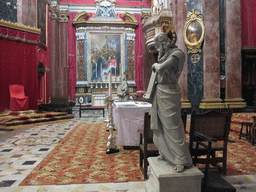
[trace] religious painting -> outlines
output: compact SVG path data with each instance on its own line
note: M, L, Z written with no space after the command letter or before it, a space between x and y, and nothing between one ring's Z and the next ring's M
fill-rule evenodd
M47 3L43 0L39 1L37 1L37 28L40 28L41 30L40 38L40 42L44 44L43 45L47 46L46 39L47 38L46 35L46 30L47 32L46 25L46 17L47 7Z
M189 25L187 29L186 34L187 38L190 43L197 43L201 37L202 35L202 29L201 24L197 21L192 21Z
M116 78L120 76L121 68L121 50L120 35L118 34L112 34L94 33L96 34L91 34L91 49L90 53L91 53L90 57L91 63L91 80L94 81L107 81L107 79L110 72L111 76L116 77Z
M200 54L201 50L201 46L204 38L204 33L205 31L203 21L200 12L197 10L193 10L192 14L190 11L188 14L188 19L185 24L184 29L184 41L188 49L188 50L189 55L190 53L194 54L199 52Z

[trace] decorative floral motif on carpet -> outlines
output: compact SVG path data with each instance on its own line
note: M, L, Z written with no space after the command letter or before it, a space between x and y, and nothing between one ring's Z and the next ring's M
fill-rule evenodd
M106 130L107 128L106 124L79 124L68 134L28 176L19 185L50 185L73 184L96 183L121 182L134 181L140 181L144 180L139 167L139 150L126 150L120 149L120 153L106 154L107 144L109 134Z
M239 135L237 132L231 131L230 130L229 139L229 140L234 142L228 142L228 151L227 158L228 156L227 165L227 175L235 175L252 174L256 174L256 145L252 145L249 141L244 138L239 139Z

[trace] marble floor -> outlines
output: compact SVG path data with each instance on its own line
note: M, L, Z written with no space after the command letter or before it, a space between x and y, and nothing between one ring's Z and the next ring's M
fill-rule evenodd
M42 160L58 143L62 139L79 123L102 123L104 119L101 111L83 111L80 119L76 107L73 111L75 118L71 121L59 123L55 123L33 127L20 130L10 131L0 131L0 191L3 192L67 192L145 192L145 182L108 183L94 184L61 185L26 186L19 186L19 184ZM226 180L236 187L237 191L246 192L256 192L256 175L246 175L244 176L233 176L225 177Z

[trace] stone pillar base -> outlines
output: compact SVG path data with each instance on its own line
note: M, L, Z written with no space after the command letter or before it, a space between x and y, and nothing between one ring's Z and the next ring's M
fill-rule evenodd
M181 173L178 173L174 170L172 165L166 161L162 160L159 160L158 157L150 157L149 159L148 157L149 167L149 178L147 182L146 180L146 192L192 192L190 191L197 192L201 192L201 181L204 175L199 169L194 166L188 169Z
M191 103L189 103L189 100L181 100L181 107L184 108L191 108Z
M221 99L203 99L200 104L199 108L202 109L220 109L225 108L225 105Z
M245 108L247 105L245 101L244 103L244 99L236 98L238 99L227 99L223 100L225 101L225 104L226 108Z

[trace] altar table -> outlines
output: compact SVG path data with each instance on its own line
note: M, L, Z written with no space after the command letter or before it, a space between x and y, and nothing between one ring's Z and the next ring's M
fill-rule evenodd
M116 126L117 130L117 145L128 146L139 146L139 129L143 129L144 123L144 114L151 111L152 106L150 103L142 102L137 102L129 101L127 102L114 102L113 109L113 113L114 125Z

